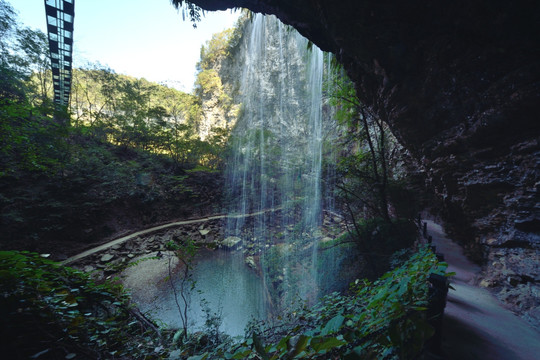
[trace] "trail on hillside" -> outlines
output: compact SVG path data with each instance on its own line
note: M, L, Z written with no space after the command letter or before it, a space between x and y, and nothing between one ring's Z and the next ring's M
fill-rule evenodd
M443 339L442 350L444 359L474 360L511 360L515 359L532 360L540 358L540 333L524 320L505 308L491 293L485 289L472 285L475 276L479 274L481 269L466 258L460 246L448 239L440 225L426 219L428 233L433 236L433 242L438 252L443 254L449 265L448 271L457 273L451 280L451 285L455 290L449 289L448 300L443 321Z
M213 220L229 218L233 218L257 216L266 212L271 212L280 210L282 208L278 207L278 208L269 209L243 215L241 214L221 214L186 220L172 222L141 230L119 238L113 240L68 258L61 262L62 265L68 265L86 257L109 248L119 244L121 244L136 237L146 235L166 229L179 226L197 223L207 222Z

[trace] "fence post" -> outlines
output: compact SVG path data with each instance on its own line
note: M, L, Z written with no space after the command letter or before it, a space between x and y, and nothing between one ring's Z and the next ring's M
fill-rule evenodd
M448 287L449 285L447 277L434 273L430 273L428 279L430 285L429 290L429 301L427 313L428 321L435 331L434 335L426 342L426 349L431 353L437 355L441 355L442 333L442 322L447 299Z

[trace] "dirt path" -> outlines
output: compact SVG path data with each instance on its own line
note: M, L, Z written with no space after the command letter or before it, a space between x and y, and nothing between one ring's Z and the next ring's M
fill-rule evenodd
M520 359L529 360L540 359L540 333L522 319L503 307L501 303L485 289L471 285L473 279L480 271L480 267L469 261L464 255L460 247L447 238L441 226L429 220L425 220L427 224L428 233L433 236L433 243L436 247L438 252L444 254L445 258L449 265L448 272L456 272L456 276L452 279L451 284L455 290L450 289L443 323L443 339L442 350L444 359L455 360L484 360L503 360Z
M149 228L121 237L85 251L64 260L59 264L67 265L86 257L109 248L115 245L121 244L129 240L139 236L146 235L166 229L179 226L197 223L201 223L213 220L228 218L235 218L256 216L266 212L277 211L281 209L281 207L276 208L243 215L230 215L224 214L216 215L194 219L173 222Z

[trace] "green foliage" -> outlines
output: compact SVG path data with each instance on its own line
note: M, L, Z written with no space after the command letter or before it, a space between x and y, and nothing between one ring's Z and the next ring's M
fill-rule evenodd
M0 178L4 176L17 176L21 171L40 172L51 174L56 172L62 167L66 160L65 152L68 146L66 141L67 131L65 127L57 122L50 116L53 112L51 108L36 109L26 102L21 102L5 99L0 101Z
M184 0L171 0L172 4L178 9L182 9L182 14L184 21L187 16L192 23L194 28L197 28L197 23L201 21L201 16L204 15L204 10L198 6L191 2Z
M340 146L342 150L341 158L338 166L339 180L338 187L352 217L381 217L390 222L392 216L411 216L411 202L414 198L406 194L404 176L402 169L401 147L391 133L386 122L388 118L388 112L372 105L368 106L360 102L356 95L354 85L339 66L334 66L335 74L328 85L331 103L336 109L336 117L340 124L346 128L346 134L342 136ZM374 99L375 104L383 99Z
M375 282L358 281L353 285L351 295L330 294L320 304L314 307L300 309L290 314L280 323L271 325L255 324L249 330L248 336L241 342L227 349L217 348L214 352L214 357L229 359L260 358L265 359L290 359L295 358L318 359L338 358L351 359L413 359L419 354L425 341L433 334L433 329L427 324L428 287L427 278L430 272L445 274L446 264L437 262L435 255L424 247L401 266L387 273Z
M167 250L174 251L181 264L181 273L175 275L179 277L178 281L173 281L172 264L171 265L172 257L169 257L168 270L169 274L167 279L173 294L177 308L182 324L182 329L180 334L185 342L188 338L189 332L189 310L190 304L189 297L189 293L194 290L196 284L193 279L192 272L194 264L194 258L197 252L198 248L194 241L190 238L180 239L179 238L175 241L169 241L166 245Z
M29 81L26 82L29 100L36 105L44 104L49 105L53 90L51 65L50 65L48 41L47 35L40 31L27 28L17 30L17 38L18 44L17 49L21 59L17 64L21 69L28 74Z
M394 219L389 223L383 219L379 218L370 218L372 219L363 220L359 222L355 232L351 236L362 239L371 243L376 249L382 253L386 253L390 254L404 248L411 248L417 237L417 229L414 223L408 219Z
M44 356L44 358L71 358L75 356L85 359L96 358L140 358L159 359L164 354L154 351L160 340L155 334L147 333L147 328L134 314L127 296L119 286L109 282L99 284L95 282L86 274L67 267L61 266L37 254L25 252L4 251L0 253L0 299L2 339L5 343L2 350L4 355L12 359Z
M230 100L223 90L220 79L213 70L200 73L197 82L198 89L195 95L189 94L144 80L116 74L111 70L98 65L87 69L75 69L73 73L74 81L72 96L73 125L89 136L128 148L139 149L170 156L177 167L189 167L199 164L215 168L222 166L224 141L229 133L225 130L214 130L213 135L202 141L198 135L198 128L203 116L201 106L202 98L208 94L219 93L219 100L224 108L230 107Z
M204 70L200 72L197 76L196 82L196 86L198 86L198 90L203 94L209 92L209 93L223 90L222 89L222 84L221 79L215 69L207 69L209 70Z
M187 337L185 329L162 338L137 316L121 287L108 282L97 284L86 274L57 264L37 254L9 251L0 252L0 290L3 295L0 299L2 339L8 341L2 352L14 358L24 358L41 353L53 358L62 358L76 354L78 358L158 359L167 357L168 352L179 345L182 356L192 359L218 358L231 359L290 359L295 358L318 359L338 358L349 359L411 359L418 356L426 339L430 337L433 331L427 322L428 291L427 278L431 272L445 274L446 263L438 263L432 252L424 247L398 267L374 282L356 280L349 295L334 293L327 296L316 306L299 308L274 324L252 323L244 339L236 343L219 333L221 318L219 310L206 309L208 333L195 333ZM187 256L192 253L190 249L192 242L169 244L176 249L181 246Z
M49 153L38 152L34 162L19 160L30 149L22 149L26 152L11 150L8 154L19 154L1 158L5 165L5 173L0 178L0 197L2 241L0 245L5 249L46 249L48 241L58 245L59 240L69 249L70 243L77 242L83 243L98 237L110 236L110 231L103 225L113 213L116 218L126 211L132 216L138 216L139 208L142 215L155 216L154 222L188 208L194 210L197 206L197 185L190 174L186 174L181 168L176 169L170 157L132 149L124 149L72 131L62 146L44 147ZM54 136L50 141L49 146L60 140ZM15 144L8 142L4 143L13 149ZM59 155L52 158L43 155ZM88 233L84 229L95 229ZM46 131L47 136L54 135ZM55 251L67 251L59 248Z
M196 66L203 71L215 68L216 65L226 57L230 55L230 47L231 41L235 32L234 28L230 28L223 31L219 33L214 34L210 40L206 42L206 44L201 47L200 61Z
M176 207L195 194L181 168L192 168L198 164L214 168L221 166L225 137L216 135L204 143L197 138L194 127L200 116L200 106L197 97L139 79L118 75L107 69L95 68L74 71L74 83L72 97L73 123L66 122L67 114L54 112L50 98L46 72L39 71L43 66L42 36L27 29L19 29L11 9L2 1L0 9L5 16L0 30L7 36L0 40L2 46L0 70L2 98L0 104L0 201L3 248L37 249L44 242L55 238L87 240L83 229L91 229L103 222L104 206L142 208L158 202L164 209ZM106 226L100 225L94 236L110 236ZM18 60L12 64L15 54Z
M45 74L50 65L48 54L48 43L47 36L40 31L20 26L14 9L6 1L0 0L0 98L20 101L27 100L36 104L47 103L47 90L52 84L52 78L40 75ZM29 79L37 74L35 83Z
M215 310L210 308L209 304L204 298L201 303L201 306L205 315L205 333L208 334L211 345L216 346L222 342L221 337L220 328L223 322L223 316L221 307Z

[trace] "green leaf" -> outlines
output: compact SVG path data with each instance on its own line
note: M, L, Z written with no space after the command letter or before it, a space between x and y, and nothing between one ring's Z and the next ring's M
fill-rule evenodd
M245 359L250 353L251 355L251 350L249 349L241 348L235 352L231 358L232 359Z
M280 350L286 349L287 347L288 342L290 338L290 336L286 336L281 339L277 345L277 349Z
M209 355L208 353L205 353L201 355L195 355L188 357L188 359L186 360L205 360L207 359Z
M345 317L340 314L328 321L328 322L324 328L321 332L321 335L324 336L329 335L327 334L333 333L339 330L342 325L344 320L345 320Z
M342 345L346 344L346 342L341 340L336 337L330 337L318 343L312 343L311 345L315 351L320 352L324 352L330 349L331 349L342 346Z
M354 360L365 359L364 353L364 346L362 345L360 345L351 350L353 351L352 352L345 356L345 360Z
M293 357L301 353L306 347L310 339L309 337L304 335L300 335L297 341L291 354L291 357Z
M183 329L178 330L174 335L173 338L173 344L176 344L179 340L180 338L184 333Z
M269 359L268 355L264 349L264 347L260 338L258 334L254 332L253 335L253 340L257 353L264 359L262 360L267 360Z

